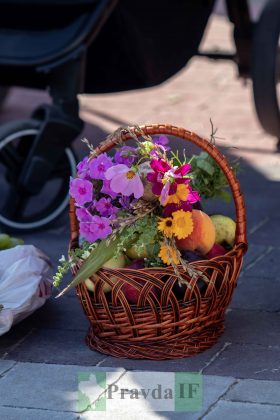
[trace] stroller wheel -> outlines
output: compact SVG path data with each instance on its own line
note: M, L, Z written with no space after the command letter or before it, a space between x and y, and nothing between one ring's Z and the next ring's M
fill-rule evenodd
M30 231L45 227L59 218L68 207L69 197L69 177L76 175L76 164L77 160L74 152L71 148L67 148L55 169L51 173L46 183L38 194L34 195L28 195L18 187L18 181L21 169L32 144L39 131L40 122L35 120L30 119L13 122L7 124L0 129L0 187L1 191L0 212L0 223L4 226L6 231Z
M268 0L264 7L258 22L255 24L254 31L252 58L252 73L254 100L257 114L260 122L266 132L278 138L280 137L280 45L280 4L279 0Z

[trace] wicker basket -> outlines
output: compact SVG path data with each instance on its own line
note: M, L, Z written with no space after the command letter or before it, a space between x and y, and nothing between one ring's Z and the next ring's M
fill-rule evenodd
M86 341L90 348L112 356L139 359L147 359L160 360L187 357L205 350L214 345L218 338L224 332L224 317L225 311L230 302L242 264L243 256L247 249L245 207L239 184L226 159L213 144L184 129L169 125L151 125L141 127L145 134L152 135L161 134L172 135L191 142L210 154L220 166L228 180L235 203L237 228L235 242L232 250L225 255L192 263L193 266L198 268L208 277L209 283L202 279L191 280L181 268L181 275L188 279L192 287L187 289L179 301L174 294L174 286L177 280L173 270L167 267L138 269L100 269L96 275L97 279L95 293L89 292L84 284L80 284L76 290L81 303L90 323ZM70 206L71 237L70 248L78 247L78 222L75 216L74 203L71 199ZM129 283L141 292L137 305L129 304L122 290L123 283ZM116 139L111 138L99 145L96 151L97 155L107 151L115 146ZM103 292L102 287L104 280L112 286L111 299ZM123 141L131 138L128 132L123 131L122 136ZM137 129L133 128L136 135L141 135ZM78 266L72 271L77 272Z

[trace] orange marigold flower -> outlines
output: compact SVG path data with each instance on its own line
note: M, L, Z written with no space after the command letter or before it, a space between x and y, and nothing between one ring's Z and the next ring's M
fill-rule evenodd
M165 264L170 265L171 265L172 262L177 265L181 262L179 260L175 249L166 245L162 244L161 247L160 251L158 255Z
M170 217L166 217L168 218L160 218L160 220L158 224L158 228L165 236L169 238L172 237L173 233L173 219Z
M168 204L172 204L172 203L176 204L180 204L182 200L183 201L186 201L189 194L189 190L187 185L185 184L178 184L177 187L176 192L173 194L169 195L163 205L165 206Z
M192 213L189 211L185 211L181 209L173 213L172 214L173 218L173 222L172 227L174 235L179 239L184 239L192 233L193 229L193 224Z

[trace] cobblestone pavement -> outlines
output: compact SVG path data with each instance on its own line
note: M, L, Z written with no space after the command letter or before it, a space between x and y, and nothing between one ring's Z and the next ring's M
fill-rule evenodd
M90 351L84 344L84 338L88 324L75 296L71 293L59 301L51 299L42 309L0 339L0 417L4 419L47 419L52 418L63 419L78 418L74 402L76 397L76 375L79 370L89 371L91 367L116 373L120 369L126 374L133 370L202 372L204 376L204 406L201 412L184 415L168 413L154 413L146 418L231 419L280 419L280 281L279 268L280 250L279 227L280 220L279 207L280 156L276 151L276 140L263 132L256 119L252 101L251 81L238 80L236 67L230 62L212 62L206 59L196 57L178 74L162 85L148 90L107 95L81 95L81 116L88 123L83 134L95 145L108 133L120 126L135 123L167 122L190 129L207 137L210 132L209 117L219 129L217 143L230 158L240 157L242 164L240 179L247 206L249 249L233 300L227 312L225 333L213 348L193 358L160 362L118 359ZM66 215L61 223L46 231L24 236L25 242L37 245L50 256L54 264L62 253L66 253L69 234L68 219ZM0 117L1 121L26 115L34 106L47 98L43 94L16 89L11 94ZM222 17L216 17L211 20L202 48L219 47L232 49L229 23ZM114 418L138 418L137 413L115 413ZM78 140L75 146L81 157L87 151ZM233 208L222 205L215 212L221 211L233 215ZM85 413L80 418L97 418L91 413Z

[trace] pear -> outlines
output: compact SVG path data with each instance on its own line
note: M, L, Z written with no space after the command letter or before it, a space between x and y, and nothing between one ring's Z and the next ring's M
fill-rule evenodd
M236 223L234 220L227 216L221 215L214 215L210 216L213 223L215 227L216 234L216 238L215 242L219 244L223 244L225 243L231 247L233 247L235 238L236 227Z

